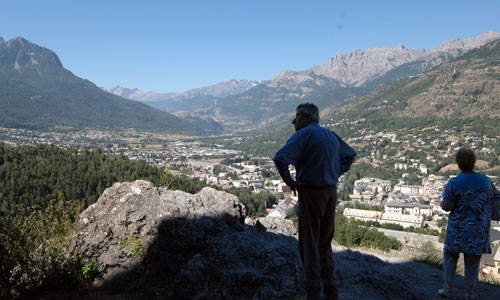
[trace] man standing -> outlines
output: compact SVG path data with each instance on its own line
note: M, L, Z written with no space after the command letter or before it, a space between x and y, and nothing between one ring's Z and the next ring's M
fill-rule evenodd
M356 155L355 151L333 132L325 128L319 126L319 110L314 104L307 103L298 105L293 123L296 131L279 151L275 155L273 159L282 178L294 193L298 190L299 198L299 250L306 274L307 294L307 300L320 299L322 282L324 294L327 299L338 299L338 291L335 284L334 264L331 243L334 233L334 220L337 197L337 186L338 178L349 169ZM288 167L291 163L296 169L296 181L291 178Z

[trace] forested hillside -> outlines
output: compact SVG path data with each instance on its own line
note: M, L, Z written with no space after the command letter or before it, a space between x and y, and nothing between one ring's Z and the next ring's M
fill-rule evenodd
M194 193L200 191L206 184L198 180L172 175L158 168L148 165L142 161L130 160L123 156L113 156L106 154L100 149L78 151L72 148L61 149L54 146L42 145L34 147L11 147L0 143L0 213L10 215L15 213L18 204L23 204L26 208L35 206L41 209L45 208L50 201L62 198L68 201L82 201L85 207L96 202L104 190L116 182L133 181L140 179L150 181L156 186L166 186L170 189ZM237 195L246 207L248 216L265 216L267 208L276 203L277 199L269 193L265 192L258 194L234 189L227 192Z
M12 213L18 203L28 207L36 205L43 208L53 199L58 199L61 195L66 201L83 200L85 206L93 204L107 187L116 182L131 181L142 179L150 181L157 186L161 185L164 178L164 171L148 165L142 161L133 161L121 156L110 156L98 149L92 151L86 150L79 152L73 148L61 149L53 146L41 145L34 147L10 147L0 143L0 212L8 214ZM175 188L193 192L197 192L204 185L200 182L178 178L171 183L171 188Z

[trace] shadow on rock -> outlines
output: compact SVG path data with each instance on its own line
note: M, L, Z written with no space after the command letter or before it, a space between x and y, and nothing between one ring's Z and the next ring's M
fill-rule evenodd
M296 238L266 231L262 225L250 226L241 223L230 215L224 215L218 218L205 216L193 219L177 218L167 218L158 225L158 235L156 240L150 245L141 262L129 270L114 273L97 288L98 294L107 295L122 295L134 299L294 299L295 295L303 293L302 267L299 261Z

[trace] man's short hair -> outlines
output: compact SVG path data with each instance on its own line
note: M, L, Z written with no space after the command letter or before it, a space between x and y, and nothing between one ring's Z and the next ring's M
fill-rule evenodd
M317 122L319 122L320 117L319 116L319 110L317 106L311 103L304 103L298 105L296 110L299 111L299 110L303 113L307 115L311 116L312 121Z
M457 151L456 157L456 161L458 165L459 169L465 172L472 172L474 168L476 160L476 156L473 150L468 148L462 148Z

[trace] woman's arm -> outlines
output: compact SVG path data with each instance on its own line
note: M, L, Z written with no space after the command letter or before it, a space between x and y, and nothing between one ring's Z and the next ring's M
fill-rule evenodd
M454 203L451 202L446 200L442 200L440 205L443 210L446 211L451 211L454 207Z
M453 179L450 179L446 186L440 206L445 211L449 211L453 210L456 201L454 193L454 179L456 178L451 178Z

